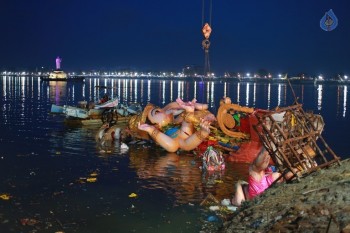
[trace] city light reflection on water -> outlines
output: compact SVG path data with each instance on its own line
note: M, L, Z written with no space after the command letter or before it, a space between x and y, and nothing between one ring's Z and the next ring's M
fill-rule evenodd
M318 89L317 87L318 93L318 109L319 111L322 110L322 99L323 89L323 85L318 85Z
M212 112L216 113L222 96L229 96L233 103L256 108L270 109L291 104L296 100L287 84L275 83L256 83L216 81L174 81L176 80L88 78L83 82L41 82L35 77L19 77L1 76L1 96L0 131L1 163L4 176L1 182L2 192L9 192L18 206L8 203L0 202L3 216L10 221L9 225L0 224L0 232L13 228L22 233L25 229L18 224L18 218L33 218L38 214L49 221L58 218L63 224L75 223L71 230L75 232L96 232L104 228L106 232L124 229L147 232L166 231L198 232L203 213L199 204L210 192L219 199L228 198L232 196L234 182L240 179L246 179L248 166L228 163L224 172L213 174L202 173L200 159L190 153L168 153L152 144L130 146L130 150L126 153L122 152L117 144L106 154L94 140L99 126L86 127L65 125L63 116L49 114L52 104L63 105L74 105L83 100L95 102L105 93L119 97L121 102L139 102L144 108L149 102L161 107L179 97L186 101L196 98L198 102L208 103ZM341 156L347 153L347 137L333 135L349 132L349 117L347 113L347 86L341 85L293 85L295 95L305 107L323 115L327 128L325 137L329 145ZM92 172L98 172L98 181L93 184L82 184L78 182L80 178L89 176ZM137 193L138 199L132 199L127 196L131 193ZM49 227L46 232L55 232ZM109 88L95 88L102 85ZM40 203L35 206L27 203ZM61 230L56 222L57 231Z
M345 117L346 115L347 100L347 86L344 86L343 97L343 112L342 116Z

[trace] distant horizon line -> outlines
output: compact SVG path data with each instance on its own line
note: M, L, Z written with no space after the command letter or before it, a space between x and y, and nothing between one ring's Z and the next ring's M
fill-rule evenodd
M118 73L122 72L137 73L174 73L178 74L181 73L183 74L186 67L185 67L180 71L174 71L169 70L165 71L158 70L142 70L122 68L123 69L87 69L89 70L78 69L81 71L64 71L70 73L89 73L93 72L104 73L113 73L117 72ZM324 74L320 72L318 74L309 72L268 72L269 75L274 76L286 75L293 77L299 77L303 76L308 77L316 77L320 76L329 77L343 76L347 76L346 72L333 72L333 74ZM42 73L54 71L56 69L45 69L44 67L27 70L18 68L13 69L9 69L1 68L0 71L1 75L5 72L10 72L14 73L19 72L42 72ZM253 76L268 76L266 75L258 75L259 72L253 72L247 71L243 72L231 71L220 72L223 74L219 74L212 70L213 75L219 77L227 75L233 76L241 74L241 75L245 76L245 75L249 77L249 73ZM196 76L207 76L201 72L197 72Z

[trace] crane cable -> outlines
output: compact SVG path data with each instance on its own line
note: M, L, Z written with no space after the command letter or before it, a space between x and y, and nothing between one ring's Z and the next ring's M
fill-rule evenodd
M205 1L207 0L202 0L202 25L201 25L203 28L205 17ZM209 12L209 25L212 26L212 0L208 0L210 1Z
M207 18L205 13L206 11L206 5L205 7L206 0L202 0L202 32L204 37L205 37L203 41L202 42L202 48L203 48L205 52L204 71L204 75L206 75L207 76L210 72L210 67L209 52L210 42L209 38L212 31L211 27L212 15L212 0L209 0L209 23L208 20L205 24L206 17Z

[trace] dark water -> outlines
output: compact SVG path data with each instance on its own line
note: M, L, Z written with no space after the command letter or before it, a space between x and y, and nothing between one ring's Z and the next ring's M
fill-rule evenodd
M232 196L234 181L247 177L247 165L228 163L226 171L213 175L203 174L199 168L200 160L190 153L172 154L152 145L132 145L127 153L120 151L118 143L109 153L104 153L95 142L95 135L99 126L74 126L65 124L62 116L50 114L51 104L61 104L76 105L80 100L95 101L102 94L95 86L107 86L112 88L107 91L111 96L119 96L121 102L139 102L144 106L149 102L159 106L163 106L179 97L185 100L192 100L195 96L199 102L209 103L211 111L216 113L221 97L227 96L240 105L266 109L290 105L295 100L288 84L209 82L177 81L89 78L82 82L41 82L35 77L8 77L0 77L1 108L0 119L0 194L10 194L10 200L0 200L0 232L198 232L209 224L206 219L213 214L198 205L210 193L221 200ZM342 158L350 158L348 142L350 127L347 86L337 85L309 85L293 85L296 95L306 110L311 110L322 115L326 124L323 135L331 148ZM97 173L97 181L93 183L83 182L93 173ZM129 198L130 193L136 193L138 198Z

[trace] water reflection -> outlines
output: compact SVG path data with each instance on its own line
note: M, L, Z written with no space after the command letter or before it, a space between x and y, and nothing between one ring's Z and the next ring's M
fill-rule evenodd
M211 110L216 111L217 105L223 96L228 96L237 104L258 108L269 109L279 106L285 106L291 104L289 100L294 98L290 89L286 84L282 83L275 84L273 83L262 84L245 82L240 83L222 82L211 81L207 82L189 81L128 79L92 78L87 79L82 83L72 83L52 81L43 83L34 77L15 77L3 76L1 82L1 88L3 100L8 100L9 96L16 96L20 98L48 98L50 102L58 105L69 104L75 104L79 101L85 100L90 101L97 101L105 92L112 97L118 96L121 102L139 102L143 106L150 102L159 106L163 106L175 100L179 97L187 101L191 100L195 98L200 102L208 103ZM294 87L302 104L305 101L310 102L311 94L316 91L316 106L318 111L322 111L324 84L320 84L316 86L310 85L299 85ZM347 85L337 87L337 104L341 112L342 117L346 117L347 103ZM96 88L96 86L103 86L109 88ZM2 107L7 109L7 104Z
M177 154L167 153L159 147L143 145L130 146L128 154L123 153L117 143L108 147L102 147L95 142L95 134L99 127L71 127L63 124L63 117L48 113L52 103L73 105L82 100L97 100L101 91L120 98L122 102L139 102L144 106L149 102L159 105L167 104L179 97L187 101L196 98L200 102L208 102L213 109L224 95L231 97L234 103L262 108L271 108L288 103L294 98L286 84L267 83L205 82L138 79L87 78L84 82L42 82L36 77L15 77L1 76L0 81L1 105L0 120L0 144L4 176L3 183L4 191L13 192L16 185L15 199L30 203L37 200L44 200L46 205L21 206L18 210L9 204L4 216L14 223L26 212L40 213L43 219L52 217L50 211L62 213L66 218L70 212L71 221L77 222L75 216L81 216L88 221L88 227L96 227L96 213L104 217L105 210L116 209L121 214L110 216L112 226L121 230L115 219L128 223L135 223L135 217L150 216L156 212L156 220L161 212L173 212L172 206L183 204L192 210L210 193L221 200L232 196L235 181L247 178L248 165L226 163L226 169L221 173L203 173L200 168L201 162L199 158L191 154ZM301 101L315 109L323 109L323 116L327 117L329 136L339 132L345 132L337 137L332 137L336 150L343 155L348 149L346 135L348 124L346 117L347 109L347 86L331 86L295 85L296 94L301 94ZM73 181L97 170L99 171L98 181L93 184L77 184ZM140 215L131 215L125 212L133 204L140 209ZM192 223L199 219L179 210ZM127 196L133 191L143 198L131 199ZM30 170L35 170L38 175L28 178ZM62 191L59 197L51 194L55 191ZM34 199L27 191L38 193ZM335 120L334 114L345 119ZM158 200L165 192L167 197ZM32 209L41 206L46 210ZM97 89L99 85L109 89ZM337 112L328 106L337 107ZM11 213L14 217L10 218L6 213ZM187 205L190 201L195 207ZM163 209L153 204L159 204ZM142 205L148 206L142 210Z
M240 83L238 83L237 86L237 104L240 104Z
M107 93L112 97L118 96L121 102L140 102L143 106L150 102L160 106L163 106L179 97L185 100L191 100L195 98L200 102L207 102L210 108L214 110L220 99L224 96L228 96L238 104L253 107L270 109L279 106L285 106L292 103L288 99L293 98L292 93L286 84L271 84L244 83L217 82L213 81L207 82L176 81L154 80L92 78L86 79L85 83L77 84L73 84L62 82L51 81L46 83L41 83L38 78L30 77L15 77L3 76L1 82L1 90L5 101L10 95L22 98L26 97L39 98L46 94L51 103L59 105L70 103L76 103L82 100L97 101L103 93ZM296 91L301 102L309 101L313 90L317 91L317 95L316 105L318 111L322 111L324 84L320 84L316 86L308 85L309 86L302 85L295 87ZM341 113L342 117L346 117L347 101L347 85L337 87L339 90L337 102L338 107L342 109ZM105 86L109 89L96 88L96 86Z
M317 90L318 91L317 94L318 92L317 97L317 109L320 111L322 108L322 99L323 89L323 85L318 85Z
M201 171L196 169L196 162L194 162L193 157L185 156L180 156L175 153L168 153L163 156L155 157L154 154L161 154L159 153L148 153L153 150L144 150L141 154L140 151L134 151L130 150L130 167L135 169L139 178L140 179L149 181L142 188L151 189L161 189L166 192L170 196L174 195L178 203L186 203L200 200L204 195L201 187Z
M246 83L246 104L244 105L249 106L249 93L250 95L249 88L249 83Z
M131 148L129 152L130 164L130 168L135 169L139 179L143 180L144 183L143 188L150 189L160 189L167 193L170 196L174 196L176 200L176 203L181 204L192 202L199 202L205 198L208 193L211 193L221 199L229 197L233 193L234 182L240 179L246 179L248 165L238 165L228 164L228 169L222 172L203 173L201 169L201 161L199 158L192 155L183 154L179 155L175 153L165 153L165 154L150 148L143 147L140 149L135 149ZM233 170L231 166L235 166Z
M271 85L269 82L268 87L268 102L267 109L270 109L271 99Z
M49 81L49 86L48 84L49 90L49 98L51 102L57 105L61 105L65 104L65 99L67 92L67 84L66 82L58 81ZM73 91L73 97L74 95L74 89Z
M286 106L287 104L287 88L286 84L278 84L278 102L277 106Z
M343 99L344 97L343 104L343 115L344 119L346 115L347 101L347 86L344 86L344 92L343 97L344 95Z
M337 116L339 116L341 110L341 114L344 119L346 117L347 107L347 97L348 93L347 86L338 86L337 91Z

